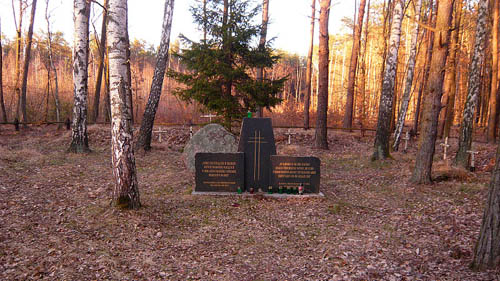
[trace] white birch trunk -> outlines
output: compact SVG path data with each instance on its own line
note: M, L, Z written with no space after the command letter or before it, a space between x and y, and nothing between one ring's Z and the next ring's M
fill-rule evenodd
M140 202L134 152L133 147L133 135L131 125L130 101L127 96L130 86L127 70L127 49L128 43L127 38L127 0L110 0L108 11L109 20L108 31L109 65L110 95L111 107L112 159L112 166L114 179L113 200L113 205L122 208L135 209L140 207Z
M415 18L416 22L412 33L411 40L410 52L408 60L408 71L406 79L404 92L400 109L397 122L396 129L394 133L394 141L393 148L396 152L399 146L401 135L404 127L404 123L409 103L415 70L417 47L417 43L419 28L420 13L422 0L417 0L415 7Z
M466 102L464 107L462 124L461 126L459 140L459 147L455 159L454 164L462 167L467 168L469 164L469 154L467 151L471 149L473 125L473 119L475 110L480 93L481 73L481 67L484 61L485 53L485 43L487 38L488 14L488 0L480 0L479 5L478 16L476 30L476 36L474 45L474 49L469 70L469 78Z
M72 141L68 150L69 152L80 153L89 152L87 128L87 123L88 75L88 58L89 28L90 3L85 0L74 0L74 29L75 27L73 54L73 74L74 96L73 118L72 127Z

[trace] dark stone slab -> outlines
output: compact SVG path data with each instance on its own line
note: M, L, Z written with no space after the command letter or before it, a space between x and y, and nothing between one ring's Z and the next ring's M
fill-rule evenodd
M304 188L304 193L319 193L320 181L320 160L316 157L306 157L284 156L273 155L271 158L271 183L274 192L278 192L281 185L284 193L288 187L297 188L301 183Z
M197 153L195 156L195 179L196 183L195 190L197 192L236 192L240 187L243 191L244 177L244 153Z
M252 187L256 193L259 188L266 192L270 184L270 156L276 154L276 149L272 125L271 118L244 118L242 124L240 138L238 146L238 151L245 153L245 190L249 192Z

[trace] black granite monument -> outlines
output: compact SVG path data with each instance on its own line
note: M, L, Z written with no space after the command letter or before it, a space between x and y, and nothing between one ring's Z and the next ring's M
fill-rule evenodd
M238 189L243 190L244 180L244 153L238 152L240 153L197 153L195 156L195 182L196 180L195 192L237 192Z
M276 149L272 125L271 118L244 118L241 129L240 138L237 151L244 152L245 156L245 176L244 185L246 191L253 191L257 192L260 188L263 191L267 191L270 183L270 172L269 168L271 164L270 160L271 156L276 154Z
M320 179L320 160L316 157L306 157L284 156L273 155L271 158L271 184L273 188L273 191L283 191L292 189L297 191L301 185L304 189L304 193L319 193Z

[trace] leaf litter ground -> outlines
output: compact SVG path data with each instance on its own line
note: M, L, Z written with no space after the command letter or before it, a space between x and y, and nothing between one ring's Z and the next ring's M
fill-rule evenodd
M195 179L184 167L181 155L182 148L189 137L188 129L170 127L163 143L153 142L153 152L137 156L137 168L143 207L137 211L120 211L109 206L112 184L109 128L95 125L89 128L91 155L77 155L64 153L70 141L70 133L50 127L35 127L18 133L4 126L0 134L0 280L38 279L53 280L353 280L490 280L498 278L499 271L474 272L468 269L479 230L495 152L495 145L475 144L480 151L477 162L478 170L475 174L450 169L440 159L442 148L438 147L434 166L436 181L433 185L421 186L408 184L417 144L412 143L408 153L393 153L394 161L369 162L373 136L360 137L356 134L329 132L329 151L312 150L312 131L297 130L291 145L286 145L285 129L275 130L279 155L312 155L321 158L321 189L326 198L305 199L297 198L283 199L191 196ZM457 143L452 141L451 155Z

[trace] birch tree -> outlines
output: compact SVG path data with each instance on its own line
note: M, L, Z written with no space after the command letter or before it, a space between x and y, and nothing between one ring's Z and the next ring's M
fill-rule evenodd
M309 48L306 65L306 80L304 100L304 128L305 130L309 129L309 114L311 95L311 89L312 67L312 58L313 52L314 36L315 24L316 4L316 0L312 0L311 8L312 8L310 28L310 39Z
M385 64L384 75L381 95L380 95L378 119L375 139L374 152L371 158L375 160L385 159L389 157L389 143L392 112L394 92L394 88L397 68L397 60L400 42L401 28L404 6L404 0L396 0L394 9L389 42L389 48Z
M74 18L75 34L73 50L73 70L74 100L72 130L72 140L68 151L75 153L85 153L90 151L88 143L87 123L88 75L88 55L89 33L90 2L83 0L74 0Z
M31 56L31 52L33 33L34 24L36 8L37 0L33 0L31 9L30 22L28 30L27 41L25 51L25 56L24 60L23 73L21 91L21 110L23 118L23 122L26 123L28 122L27 109L26 110L27 102L27 84L29 68Z
M329 48L328 44L329 40L328 26L331 0L320 0L319 36L319 41L318 84L318 94L317 115L315 135L315 148L328 149L327 128L328 95L328 70Z
M127 94L130 83L128 79L126 62L127 58L126 49L128 45L127 38L127 0L109 0L108 17L109 15L108 33L110 93L112 122L111 126L112 140L112 165L114 181L112 204L120 208L135 209L141 207L136 170L135 159L133 147L133 134L131 124L131 115L129 101Z
M145 109L136 146L138 149L142 149L146 151L151 149L151 144L152 132L155 116L160 98L168 57L170 41L170 37L174 6L174 0L165 0L164 15L161 38L160 47L154 73L149 97L147 105Z
M430 64L429 82L425 86L424 105L422 117L422 122L419 139L419 145L416 157L415 167L410 181L415 183L422 184L431 183L431 173L435 148L435 143L437 136L437 131L440 109L441 111L441 99L443 91L443 85L445 70L445 66L448 53L450 33L453 5L453 1L438 1L432 57Z
M354 103L354 92L356 77L356 71L358 63L358 58L360 46L362 27L363 29L363 21L365 10L366 0L361 0L358 11L358 16L357 23L354 28L353 45L350 64L349 69L349 73L347 89L346 102L343 124L343 128L352 128L352 123Z
M488 11L488 0L480 0L479 3L475 42L470 65L469 70L468 85L466 101L463 113L463 118L460 130L458 150L454 160L454 165L465 168L469 167L469 154L467 151L471 150L474 113L480 93L481 73L481 67L484 61L485 53L485 44L487 37Z
M394 134L394 142L393 147L394 151L397 151L399 146L401 136L404 126L406 115L408 108L411 93L413 82L415 70L417 49L417 42L419 30L419 25L422 0L417 0L415 7L415 22L411 37L410 52L408 60L408 67L407 74L403 96L402 101Z

